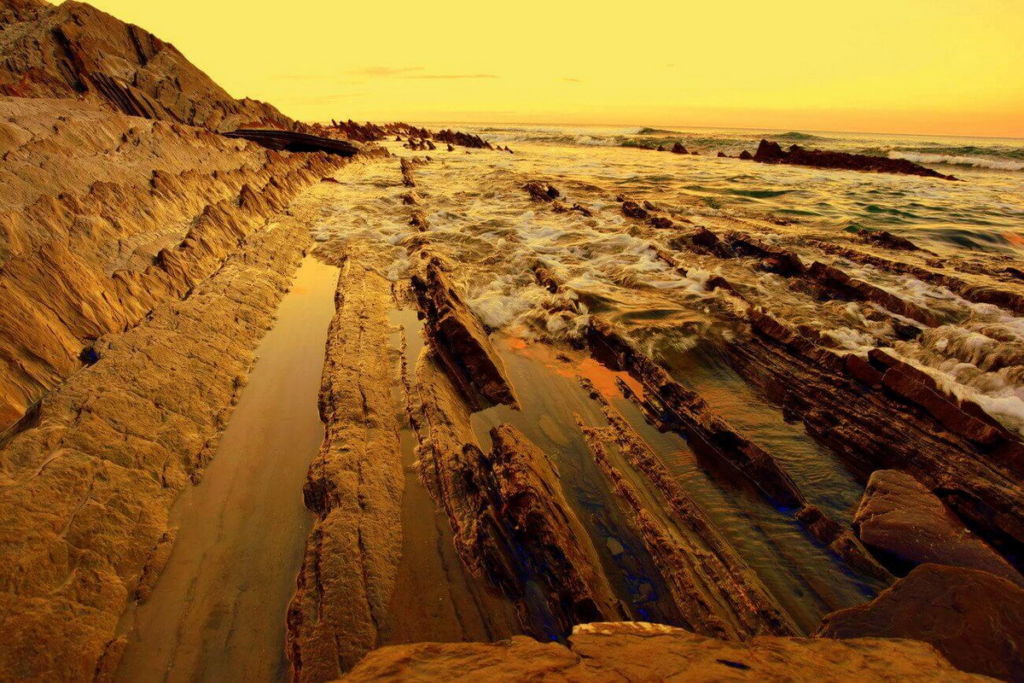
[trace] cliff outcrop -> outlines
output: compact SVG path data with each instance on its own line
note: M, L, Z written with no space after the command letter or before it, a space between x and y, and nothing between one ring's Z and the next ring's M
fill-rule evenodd
M269 127L291 129L295 123L271 105L250 99L237 100L191 63L171 44L136 26L125 23L87 4L69 0L57 6L29 0L5 0L0 19L0 94L17 97L83 99L99 102L124 114L198 126L217 131L228 131L243 127Z

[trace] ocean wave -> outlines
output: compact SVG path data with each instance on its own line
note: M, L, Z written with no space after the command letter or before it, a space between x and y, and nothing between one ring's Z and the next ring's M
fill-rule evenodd
M918 153L924 153L953 156L986 156L1024 161L1024 147L1014 147L1003 145L945 145L934 143L911 147L907 146L894 148L899 151Z
M676 134L676 131L665 129L653 128L649 127L645 127L640 129L635 133L638 135L661 135Z
M938 164L962 166L1005 171L1019 171L1024 170L1024 161L1003 160L980 156L955 155L931 152L914 152L898 150L892 150L888 152L888 158L903 159L923 164Z
M796 141L807 141L828 140L833 139L827 137L793 131L776 134L769 136L770 137L777 140Z

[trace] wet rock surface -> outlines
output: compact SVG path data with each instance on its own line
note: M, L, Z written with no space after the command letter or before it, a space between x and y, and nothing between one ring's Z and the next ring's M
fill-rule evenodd
M327 681L351 667L366 651L378 645L378 634L394 584L402 536L400 512L402 486L398 430L391 398L392 373L385 318L391 295L388 283L365 267L358 257L346 258L336 294L337 312L328 333L327 353L320 396L320 412L327 429L324 442L310 469L303 491L306 506L316 515L295 595L288 611L288 652L297 681Z
M198 284L190 297L157 307L145 323L128 332L102 337L103 357L49 394L35 416L32 426L2 443L3 497L1 501L0 569L6 642L0 654L0 673L13 678L49 676L70 680L112 673L124 642L115 631L119 616L131 600L144 599L166 555L170 539L167 512L177 493L201 476L204 465L212 456L254 352L301 257L306 240L305 229L296 223L276 223L250 237L247 248L229 259L212 278Z
M925 563L935 563L984 570L1024 587L1024 577L989 546L970 532L942 501L910 475L896 470L877 470L871 475L863 498L852 520L859 537L868 547L891 559L896 566L909 567Z
M420 272L412 278L413 289L426 320L426 333L428 341L469 404L477 409L489 402L516 406L517 400L513 389L506 377L502 362L495 352L480 321L466 306L451 281L442 262L426 250L417 254L421 265Z
M775 164L782 163L827 168L917 175L952 180L957 180L952 176L939 173L908 160L820 150L809 150L794 144L785 152L778 143L762 139L752 159L761 163Z
M556 679L569 681L640 680L771 680L816 681L826 679L887 680L894 677L904 680L986 680L954 670L931 646L908 640L880 640L867 638L843 641L758 637L745 644L711 639L676 628L634 622L588 624L575 629L567 647L520 637L501 643L436 644L430 643L386 648L372 653L342 680L348 681L488 678L508 680Z
M960 670L1012 681L1020 680L1024 673L1024 620L1024 590L1006 580L983 571L926 564L917 568L867 605L848 609L826 616L817 635L829 638L862 638L867 637L906 638L930 643Z
M959 677L926 645L897 638L929 638L960 667L1017 677L1019 569L1024 552L1021 338L1024 286L1006 254L932 252L897 234L838 231L810 220L698 206L681 190L697 165L735 162L624 151L527 144L515 154L476 135L403 124L296 124L257 102L232 100L165 42L82 5L8 0L0 10L0 155L0 294L0 605L5 625L0 678L130 678L118 665L134 614L156 606L196 529L174 527L171 505L200 480L241 394L257 347L306 249L341 268L318 397L325 438L307 473L305 459L291 487L298 514L310 513L288 544L301 565L290 607L256 654L302 681L405 674L590 677ZM884 170L861 160L767 146L761 160ZM822 633L872 631L898 640L799 640L828 616ZM200 677L224 663L219 654L175 675ZM241 523L222 549L265 531ZM243 128L277 150L219 133ZM286 558L266 551L248 562L282 563ZM164 633L188 627L168 613Z

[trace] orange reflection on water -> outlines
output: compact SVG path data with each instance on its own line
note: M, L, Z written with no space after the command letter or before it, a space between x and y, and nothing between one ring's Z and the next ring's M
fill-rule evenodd
M636 394L642 397L644 392L641 384L625 372L614 371L590 357L574 351L561 351L540 343L531 343L524 339L516 337L501 337L498 341L498 345L506 350L532 359L557 375L571 379L582 377L588 379L599 393L607 399L618 398L621 394L615 380L620 379Z

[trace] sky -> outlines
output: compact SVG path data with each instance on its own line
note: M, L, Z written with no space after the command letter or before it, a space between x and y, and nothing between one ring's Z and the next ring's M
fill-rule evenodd
M174 45L232 94L269 101L293 117L305 120L349 119L380 121L535 123L726 127L1024 137L1024 0L776 0L650 1L611 2L534 0L498 3L475 0L352 2L326 0L91 0L92 5L149 30Z

